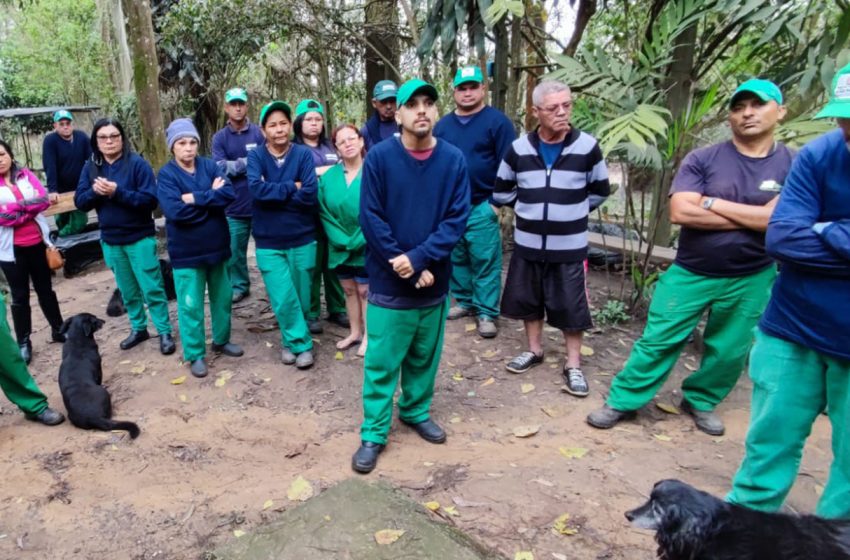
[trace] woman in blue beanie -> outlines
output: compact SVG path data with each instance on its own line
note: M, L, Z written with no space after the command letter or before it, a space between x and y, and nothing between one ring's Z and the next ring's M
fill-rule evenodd
M174 120L166 131L168 147L174 157L158 172L158 199L167 221L168 249L174 271L175 288L177 295L178 318L185 361L189 362L191 374L198 378L208 375L208 367L205 360L205 328L204 311L205 291L209 291L213 351L234 357L243 356L242 348L230 342L232 289L227 270L227 263L230 256L230 238L224 209L236 198L230 182L212 159L198 157L199 134L190 119L182 118Z

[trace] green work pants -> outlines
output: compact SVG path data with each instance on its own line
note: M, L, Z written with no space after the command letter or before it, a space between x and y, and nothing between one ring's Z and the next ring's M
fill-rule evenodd
M183 350L184 361L193 361L205 357L205 316L204 312L205 294L208 289L213 344L222 345L230 342L231 322L232 288L227 272L227 264L223 262L212 266L192 268L177 268L173 270L177 300L178 323Z
M627 363L613 380L607 403L612 408L624 411L635 410L647 404L654 396L670 374L690 334L696 327L706 308L710 310L704 334L704 352L699 369L684 380L682 387L683 396L695 410L712 411L734 387L741 374L752 343L752 331L766 306L776 273L775 266L743 277L710 277L692 273L674 264L661 276L651 301L646 327L641 337L634 345Z
M169 318L168 304L159 262L156 253L156 239L151 235L128 245L113 245L101 241L105 263L113 272L134 332L147 329L145 303L158 334L171 334L172 330Z
M501 287L502 253L499 219L487 200L473 207L468 220L466 230L452 252L452 260L453 270L450 282L451 293L459 307L472 310L477 316L495 319L499 316L499 303Z
M59 237L64 237L82 232L88 222L88 217L86 212L74 210L67 212L54 215L54 219L57 227L57 232Z
M251 218L237 218L227 217L231 243L231 257L227 265L233 293L250 293L250 280L247 261L247 250L251 232Z
M850 361L831 357L801 345L771 336L760 330L756 330L756 341L751 354L749 372L753 385L750 425L747 433L744 459L734 479L728 501L754 509L766 511L778 511L797 477L805 442L818 415L827 409L832 428L832 442L833 460L828 479L815 512L821 517L850 519L850 415Z
M0 292L0 388L9 400L27 414L40 414L48 405L47 400L28 371L27 366L21 357L19 347L15 339L12 335L7 320L5 299Z
M308 279L311 267L304 269L299 264L314 264L309 247L314 246L313 243L300 247L286 250L257 248L256 252L257 264L262 275L271 306L281 330L281 342L283 346L289 348L293 353L298 354L312 349L313 345L295 283L294 270ZM309 284L306 284L306 301L309 301Z
M316 249L316 265L312 272L311 279L311 287L309 311L307 313L307 317L312 320L318 319L321 314L321 285L323 280L326 306L329 314L338 314L346 311L344 293L336 273L328 269L328 254L327 239L319 228Z
M371 304L367 305L367 323L369 327L369 344L364 363L363 405L364 419L361 429L361 440L385 445L392 421L393 398L400 376L402 393L398 402L400 419L408 423L418 423L428 419L442 348L448 304L445 302L434 306L416 309L391 309Z

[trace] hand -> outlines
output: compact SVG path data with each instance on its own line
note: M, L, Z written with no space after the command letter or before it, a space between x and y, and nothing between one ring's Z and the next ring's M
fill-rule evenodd
M111 197L117 189L117 183L108 180L102 177L96 177L93 186L93 190L98 194L103 196L107 196Z
M191 205L192 205L196 202L195 201L193 193L186 193L182 194L181 199L184 203Z
M48 196L49 201L51 205L55 205L59 201L59 197L58 193L49 193Z
M780 196L781 195L777 195L764 205L764 207L769 208L774 208L778 203Z
M389 260L389 262L393 267L394 270L401 278L406 279L411 277L415 272L409 259L405 253Z
M220 177L216 177L212 184L212 190L217 190L224 186L225 185L225 181L224 179Z
M302 187L302 183L299 181L295 181L294 184L296 188L296 189L300 189Z
M433 274L429 270L425 269L421 273L419 278L414 286L418 289L432 286L435 280Z

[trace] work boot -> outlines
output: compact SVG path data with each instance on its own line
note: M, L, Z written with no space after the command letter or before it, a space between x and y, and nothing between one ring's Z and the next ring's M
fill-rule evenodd
M484 316L478 318L477 333L483 338L488 339L496 337L498 330L494 320L488 317L482 317Z
M372 471L377 466L378 455L384 450L385 445L375 443L362 440L361 445L352 458L352 466L353 470L359 473L366 474Z
M608 429L612 428L618 423L623 420L632 418L636 415L635 411L623 411L612 408L606 404L604 406L590 413L586 418L586 422L593 427L601 429Z
M61 424L65 419L64 415L57 411L49 407L48 407L38 414L24 414L27 420L39 422L45 425L50 426Z
M165 355L169 355L174 353L176 349L176 345L172 336L170 333L160 334L160 350L161 354Z
M249 293L247 292L233 292L232 299L232 303L236 303L240 302L248 297Z
M473 314L472 310L458 305L454 305L456 306L451 307L449 311L447 316L448 320L454 320L469 316Z
M323 327L320 320L317 318L313 319L306 319L307 323L310 334L323 334Z
M430 419L417 423L410 423L402 420L403 423L409 426L422 438L430 443L441 444L446 441L446 433L437 423Z
M311 351L306 351L297 355L295 361L295 366L299 369L307 369L313 366L314 362L314 358Z
M223 344L219 345L214 343L211 346L212 350L217 353L221 353L227 356L234 357L240 357L244 355L244 350L238 345L228 342Z
M148 340L151 337L146 329L141 331L132 331L128 337L121 341L119 346L123 350L127 350L132 348L144 341Z
M692 417L697 428L705 433L714 436L722 436L725 432L725 427L719 416L714 411L705 411L695 410L687 400L682 399L680 406L681 410Z
M296 357L294 353L287 348L283 348L281 355L282 363L286 365L293 365L296 361Z
M190 371L192 375L198 378L202 378L207 376L208 372L208 368L204 358L199 358L191 362Z

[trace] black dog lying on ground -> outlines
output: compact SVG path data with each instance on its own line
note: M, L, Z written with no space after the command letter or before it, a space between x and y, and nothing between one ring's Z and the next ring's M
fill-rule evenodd
M140 429L135 423L127 421L115 421L111 419L112 411L110 395L102 385L101 358L93 334L103 326L104 321L89 313L81 313L66 320L59 331L66 336L66 343L63 347L63 355L59 373L59 386L70 421L75 426L82 429L115 430L127 430L133 440L140 435Z
M160 268L163 279L165 292L168 300L172 301L176 299L176 292L174 284L173 271L170 261L165 259L159 259ZM117 317L126 313L126 309L123 302L120 290L115 288L108 303L106 311L107 315L111 317Z
M810 515L795 516L786 514L761 512L728 503L677 480L664 480L655 484L649 502L624 514L635 527L656 531L655 539L658 544L657 558L665 560L850 560L850 521L829 520Z

